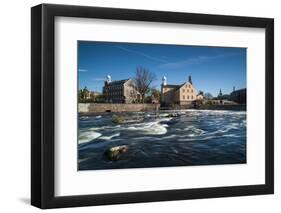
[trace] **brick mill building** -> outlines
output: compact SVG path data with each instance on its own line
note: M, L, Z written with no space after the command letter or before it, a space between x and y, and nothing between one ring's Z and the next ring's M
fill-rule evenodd
M115 81L112 81L110 75L108 75L105 82L104 83L103 90L103 94L107 103L133 103L138 100L140 98L139 94L133 86L133 82L132 79L127 79Z
M173 85L167 84L167 79L165 76L162 78L161 91L161 103L164 105L178 104L181 105L189 105L194 101L203 99L203 95L198 93L197 89L195 87L192 82L191 76L189 76L188 81L180 85Z
M230 95L230 99L235 102L241 104L246 104L246 100L247 92L246 88L241 89L237 90L234 89L236 88L234 88Z

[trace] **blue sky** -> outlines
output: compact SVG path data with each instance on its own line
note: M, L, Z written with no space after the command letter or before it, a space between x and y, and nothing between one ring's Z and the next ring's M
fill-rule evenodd
M113 80L119 80L134 77L136 67L141 66L148 69L156 74L157 80L152 83L154 87L160 89L162 76L167 76L167 84L183 84L191 74L193 83L197 89L205 92L209 92L215 97L221 88L224 94L230 93L235 85L236 89L246 88L246 48L211 47L201 46L173 45L151 44L129 43L102 42L84 41L78 41L78 66L79 88L83 88L86 86L91 90L101 92L104 84L105 76L109 74Z

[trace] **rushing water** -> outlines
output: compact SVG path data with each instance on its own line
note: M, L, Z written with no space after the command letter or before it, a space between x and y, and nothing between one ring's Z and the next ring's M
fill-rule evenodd
M184 111L162 112L159 113L149 112L122 113L117 115L122 115L125 119L122 124L113 124L112 117L117 114L112 113L108 113L92 116L80 116L79 121L78 164L80 170L110 169L121 168L138 168L157 167L178 166L201 165L231 164L246 163L246 111L192 110ZM109 148L126 144L128 148L127 152L123 153L119 159L115 161L111 161L105 153ZM169 117L172 113L176 117Z

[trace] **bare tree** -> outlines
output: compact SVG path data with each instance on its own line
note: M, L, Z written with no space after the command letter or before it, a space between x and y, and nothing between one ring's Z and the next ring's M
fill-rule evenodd
M204 94L204 98L207 100L211 100L213 97L211 93L207 92Z
M149 93L149 88L151 84L155 79L156 81L156 75L148 70L148 69L141 67L137 67L135 74L135 78L133 80L135 89L138 91L141 97L142 103L144 103L145 95L148 91Z

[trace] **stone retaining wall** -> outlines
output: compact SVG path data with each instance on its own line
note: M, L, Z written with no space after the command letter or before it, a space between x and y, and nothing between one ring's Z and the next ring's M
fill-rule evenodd
M242 111L246 111L246 105L244 104L238 104L234 105L203 105L198 108L199 109L214 110L231 110Z
M91 113L110 112L123 112L127 111L131 112L138 111L154 111L159 109L160 105L161 104L118 104L100 103L79 103L78 109L79 113Z
M159 110L173 110L190 109L194 109L194 107L190 105L188 106L189 105L184 106L176 105L172 107L161 107L160 109L160 104L117 104L95 103L79 103L79 113L86 114L91 113L112 112L127 112L148 111L153 111L161 109ZM236 104L238 105L202 105L196 108L198 109L219 110L246 110L246 105L240 105Z
M222 104L210 105L204 104L206 105L196 106L198 107L191 105L176 105L169 107L160 107L160 110L182 110L191 109L208 110L230 110L245 111L246 109L246 105L244 104Z

